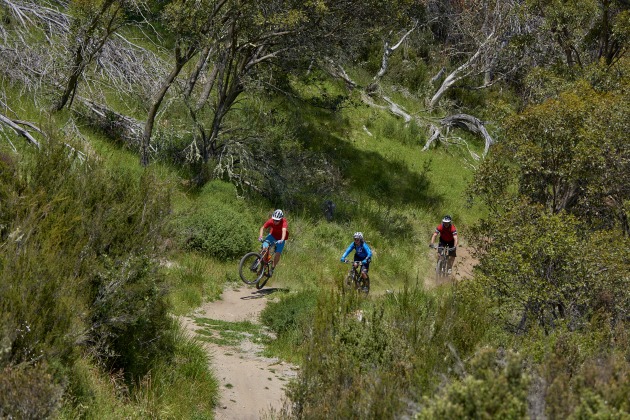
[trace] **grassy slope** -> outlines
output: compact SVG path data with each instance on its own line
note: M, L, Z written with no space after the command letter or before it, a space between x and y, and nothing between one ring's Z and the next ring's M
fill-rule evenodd
M294 211L287 211L292 237L281 266L270 285L291 290L308 290L314 288L336 288L346 269L337 259L349 243L353 231L362 230L375 253L371 274L373 294L378 295L387 289L398 290L406 283L422 284L431 267L427 243L434 226L444 213L453 214L465 244L465 227L477 218L477 211L466 208L463 193L471 174L468 153L454 147L420 152L425 140L422 131L415 125L406 126L398 119L386 113L363 106L349 105L334 115L306 107L300 116L307 128L299 135L307 147L324 153L340 168L347 183L347 194L339 199L337 217L331 222ZM224 262L194 254L176 253L164 268L171 285L171 299L175 314L187 313L206 299L217 299L225 283L238 283L235 260ZM236 197L235 189L230 185L215 180L199 191L192 191L174 168L160 166L158 173L172 185L174 216L199 206L204 207L218 203L227 204L253 220L251 235L254 248L259 224L263 222L274 205L263 200L244 201ZM85 150L114 167L120 167L139 177L143 170L139 167L137 156L112 144L100 135L84 127L79 127L84 140L82 144ZM64 112L52 117L40 112L41 103L15 93L9 102L22 119L54 127L65 126L68 115ZM155 390L160 396L161 405L147 396L155 391L144 391L144 397L129 411L162 410L181 405L184 401L174 402L167 389ZM104 414L117 405L111 395L117 391L101 381L93 370L84 368L91 382L110 397L99 399Z

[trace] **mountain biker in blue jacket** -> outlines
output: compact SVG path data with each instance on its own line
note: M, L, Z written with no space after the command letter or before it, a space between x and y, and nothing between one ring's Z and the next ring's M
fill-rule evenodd
M348 247L345 251L340 260L342 262L347 262L346 257L355 249L354 262L362 262L361 275L363 279L367 279L369 269L369 265L371 260L372 254L370 247L364 242L364 238L362 232L356 232L353 236L354 240Z

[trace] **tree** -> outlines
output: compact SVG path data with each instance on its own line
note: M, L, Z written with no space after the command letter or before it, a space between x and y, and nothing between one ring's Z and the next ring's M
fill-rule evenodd
M530 18L530 32L534 39L532 52L536 53L539 65L551 64L560 61L568 67L578 66L582 67L602 59L609 66L624 55L628 48L628 36L630 29L628 18L630 4L624 0L578 0L569 2L562 0L527 0L525 10Z
M115 32L124 24L124 7L137 7L132 0L90 0L88 1L74 1L70 3L71 15L75 18L72 22L70 47L69 48L69 71L62 94L54 107L56 111L63 109L67 104L71 104L76 93L77 87L85 69L101 52L105 44L111 36Z
M143 166L147 166L149 162L149 152L150 142L156 115L167 92L186 64L198 53L206 39L212 30L220 26L216 21L220 21L220 14L224 8L228 8L228 0L207 0L201 3L185 0L176 0L169 4L162 13L162 20L173 37L173 66L153 97L148 113L141 140L140 161Z
M303 62L321 61L324 56L335 55L354 47L350 41L356 39L358 33L373 33L370 24L388 18L378 13L396 3L374 1L368 4L356 0L315 2L298 0L288 2L280 1L207 0L204 7L198 7L197 3L186 0L177 0L166 8L163 17L174 39L174 66L155 96L149 111L142 139L141 164L147 165L151 136L156 115L166 93L190 60L199 54L197 64L191 67L182 93L198 134L189 147L191 151L200 150L200 157L204 162L221 151L219 139L225 117L241 94L247 89L247 84L266 72L271 75L276 68L283 72L296 70Z

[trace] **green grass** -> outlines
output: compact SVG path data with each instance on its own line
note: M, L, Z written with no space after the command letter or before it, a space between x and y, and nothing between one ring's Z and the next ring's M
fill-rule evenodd
M278 289L265 324L278 336L272 341L264 327L251 323L232 323L198 318L201 338L221 345L236 346L245 339L266 345L266 353L299 364L309 342L310 324L318 308L363 310L371 320L377 314L383 299L390 299L408 288L421 288L432 267L426 245L435 226L444 213L452 214L465 242L466 230L481 214L481 209L465 207L464 191L472 173L467 152L457 147L440 147L427 152L421 152L427 134L415 124L406 125L392 115L339 100L347 93L337 84L325 82L320 86L293 86L306 100L294 109L277 109L297 122L296 135L307 150L323 153L342 172L344 183L341 192L332 197L338 208L331 223L313 209L285 208L291 234L279 267L266 287ZM119 385L108 380L108 376L88 362L78 364L76 376L82 378L84 388L93 394L89 408L83 409L76 401L63 407L61 418L140 418L148 416L163 418L189 418L210 416L217 393L216 381L209 371L203 350L197 345L181 338L173 363L159 366L133 391L132 398L121 398ZM169 193L172 206L172 220L199 209L228 208L244 220L252 240L251 250L257 250L258 228L280 204L258 197L242 199L233 185L216 179L197 189L190 183L188 170L155 161L146 169L140 167L138 156L121 145L112 143L100 132L80 124L75 142L92 157L138 180L149 171L163 182ZM184 316L204 302L218 299L226 284L240 284L236 268L239 259L221 260L198 253L183 252L173 235L161 243L160 273L167 281L171 314ZM370 272L371 292L367 299L335 300L348 267L338 260L356 231L362 231L375 254ZM53 116L41 112L42 105L4 86L16 99L10 103L22 119L44 126L59 127L67 124L72 114L66 110ZM365 351L380 353L370 343L370 335L351 321L343 321L351 335L366 346ZM421 106L394 92L391 96L412 112L421 112ZM27 147L24 140L8 132L9 136L21 151ZM338 107L335 113L318 107L322 105ZM11 149L3 142L2 150Z
M195 317L196 324L202 328L196 331L200 340L210 342L218 345L235 347L245 340L259 344L263 344L269 342L270 338L268 333L266 333L263 326L248 321L236 322L230 322L200 317Z

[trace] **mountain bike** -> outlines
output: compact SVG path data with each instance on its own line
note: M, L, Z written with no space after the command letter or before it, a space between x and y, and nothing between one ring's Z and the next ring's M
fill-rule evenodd
M436 264L436 280L439 280L441 278L449 278L450 274L448 265L450 253L456 249L455 247L441 246L437 246L433 245L432 248L437 248L437 252L438 256Z
M366 295L369 293L370 283L369 274L364 280L361 274L361 268L363 264L361 261L347 261L346 259L345 263L351 264L345 279L344 284L345 288L358 290Z
M250 252L244 255L241 259L238 266L240 278L245 283L249 285L255 284L257 289L262 289L272 274L272 263L275 253L275 241L271 242L266 240L261 243L261 250L258 252Z

